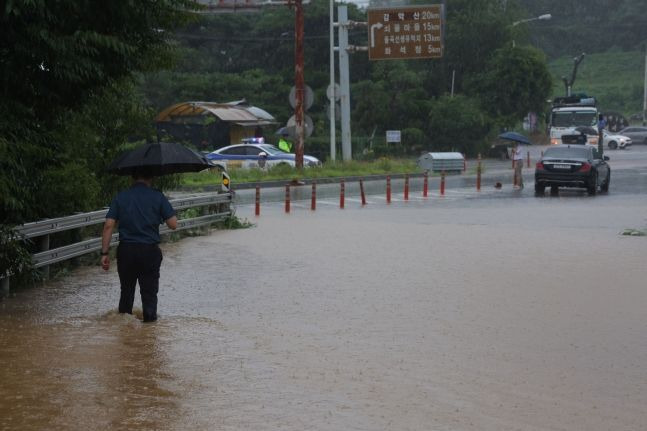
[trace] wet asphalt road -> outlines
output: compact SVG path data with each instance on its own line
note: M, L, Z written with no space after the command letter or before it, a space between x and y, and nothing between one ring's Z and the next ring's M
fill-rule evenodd
M523 191L513 191L513 169L510 161L486 160L482 161L483 171L480 192L476 191L476 160L468 160L466 172L447 174L444 197L440 192L440 177L437 173L429 177L428 190L429 199L442 198L446 200L482 198L488 199L505 198L534 197L534 166L547 146L531 146L524 148L524 154L530 153L530 169L525 159L523 172L525 187ZM611 194L641 194L647 192L647 146L635 145L627 150L606 150L605 155L609 156L612 173ZM386 180L382 178L378 180L363 182L367 204L384 204L386 200ZM317 184L317 205L339 206L340 187L339 183ZM290 186L291 208L311 208L312 185ZM285 187L261 188L261 206L283 204L285 200ZM357 181L345 182L345 206L361 204L360 187ZM254 204L255 198L255 190L246 188L236 191L235 203L242 209ZM422 176L410 177L409 190L409 201L422 200L423 180ZM404 180L400 178L391 178L391 203L404 202ZM560 196L586 196L585 191L576 189L560 189ZM495 189L495 183L502 183L502 189ZM243 210L246 216L250 213Z

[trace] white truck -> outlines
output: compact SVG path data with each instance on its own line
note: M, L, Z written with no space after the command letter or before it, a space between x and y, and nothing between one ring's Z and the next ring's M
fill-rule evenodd
M595 98L582 95L573 95L575 96L558 97L553 100L549 121L549 130L550 142L554 145L566 143L562 138L564 136L572 137L576 135L581 135L586 136L587 144L594 145L598 145L598 129L597 125L599 112ZM583 128L588 131L582 132Z

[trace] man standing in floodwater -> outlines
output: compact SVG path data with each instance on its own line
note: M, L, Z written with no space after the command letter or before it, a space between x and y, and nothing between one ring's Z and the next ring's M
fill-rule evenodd
M118 221L119 238L120 242L117 249L117 266L121 288L119 312L132 314L136 284L139 280L144 322L154 322L157 318L157 299L162 253L158 245L160 241L159 226L163 221L170 229L175 230L177 226L177 219L175 212L167 198L159 191L151 187L152 176L143 171L133 175L133 185L128 189L120 192L112 202L107 213L102 235L101 263L104 270L108 270L110 265L109 248L113 229Z
M512 153L514 166L514 189L523 189L524 186L523 181L522 171L523 165L523 157L519 142L515 142Z

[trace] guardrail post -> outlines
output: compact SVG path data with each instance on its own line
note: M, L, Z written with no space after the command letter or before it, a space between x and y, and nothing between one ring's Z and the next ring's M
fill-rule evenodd
M0 294L2 294L2 296L8 296L10 292L10 282L9 284L10 279L9 277L5 277L5 278L0 279Z
M40 252L47 251L50 249L50 235L44 235L40 237L39 244L39 250ZM51 266L47 265L42 267L42 273L45 280L49 279L50 273L50 267Z

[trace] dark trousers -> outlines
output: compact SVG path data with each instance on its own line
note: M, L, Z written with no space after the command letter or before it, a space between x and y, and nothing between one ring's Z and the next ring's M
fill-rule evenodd
M157 296L159 284L160 268L162 260L162 254L157 244L120 243L117 249L117 266L121 287L121 293L118 312L132 314L136 283L139 281L143 312L143 320L147 322L157 320Z

